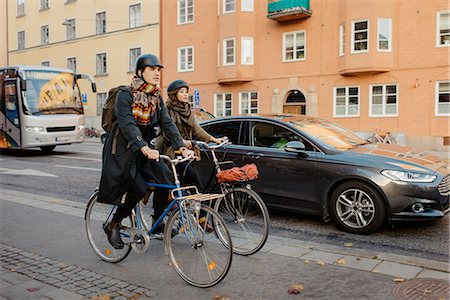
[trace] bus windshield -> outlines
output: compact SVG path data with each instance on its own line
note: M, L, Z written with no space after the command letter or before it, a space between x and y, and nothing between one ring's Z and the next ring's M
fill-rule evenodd
M26 90L24 93L24 102L27 113L35 115L46 114L83 114L83 109L78 88L74 80L74 76L72 73L55 71L56 70L24 70L24 76L26 80Z

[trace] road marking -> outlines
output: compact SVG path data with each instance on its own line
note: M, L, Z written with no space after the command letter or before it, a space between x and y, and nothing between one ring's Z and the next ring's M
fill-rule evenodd
M103 169L99 168L82 167L75 166L63 165L54 165L55 167L68 168L74 169L87 170L100 171Z
M14 169L0 168L0 172L1 174L14 175L25 175L38 176L53 177L57 177L59 176L55 175L48 173L43 172L31 169L24 169L20 170Z
M52 157L66 158L82 160L95 161L99 162L103 161L101 159L91 158L78 157L62 155L52 155Z

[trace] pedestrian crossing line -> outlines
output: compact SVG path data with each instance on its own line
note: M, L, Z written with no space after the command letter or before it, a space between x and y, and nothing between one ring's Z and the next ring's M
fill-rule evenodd
M75 169L83 170L100 171L100 173L102 169L100 168L81 167L77 166L61 165L53 165L56 167L66 168Z
M103 160L100 159L92 158L78 157L74 156L60 155L52 155L52 157L55 157L67 159L73 159L84 160L100 162Z

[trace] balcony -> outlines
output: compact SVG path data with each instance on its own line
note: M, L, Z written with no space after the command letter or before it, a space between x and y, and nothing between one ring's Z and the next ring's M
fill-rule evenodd
M293 20L302 19L310 17L312 13L310 9L310 0L273 0L268 3L268 13L267 17L273 20L280 22Z

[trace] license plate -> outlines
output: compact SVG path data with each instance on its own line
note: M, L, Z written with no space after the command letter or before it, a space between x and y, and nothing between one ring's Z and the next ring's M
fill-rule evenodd
M68 141L69 139L69 137L56 137L56 141Z

